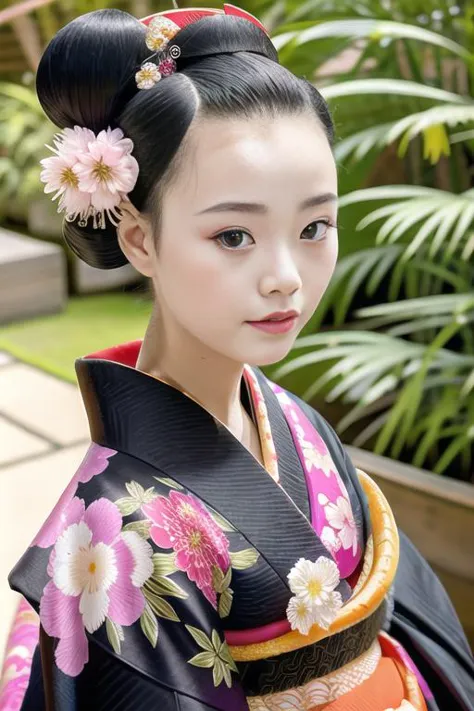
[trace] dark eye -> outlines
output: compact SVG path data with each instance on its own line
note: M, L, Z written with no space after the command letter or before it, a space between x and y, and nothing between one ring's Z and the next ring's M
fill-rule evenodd
M302 239L310 241L319 241L325 238L327 233L328 229L333 226L329 220L321 220L313 222L304 229L301 235Z
M226 231L220 234L215 238L223 248L231 250L237 250L245 248L254 243L253 239L249 234L242 230L235 229Z

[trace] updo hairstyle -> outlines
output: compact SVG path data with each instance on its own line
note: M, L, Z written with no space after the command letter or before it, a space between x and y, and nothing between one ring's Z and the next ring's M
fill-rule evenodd
M309 81L298 78L279 64L276 50L265 33L246 19L221 14L205 17L179 31L171 42L181 49L176 73L159 81L151 90L138 90L134 75L150 54L145 42L146 28L139 20L120 10L106 9L89 13L79 17L60 30L47 47L39 65L37 76L37 93L45 114L60 128L79 126L93 130L96 134L107 127L119 127L134 144L133 154L139 165L138 182L128 197L138 210L151 216L157 235L159 231L161 196L165 187L186 155L180 149L195 117L271 117L312 112L323 126L331 145L333 140L333 125L327 105L318 91ZM64 238L73 252L88 264L96 268L111 269L124 265L127 261L118 243L116 228L108 221L105 229L94 229L89 219L86 227L80 227L77 220L63 224Z

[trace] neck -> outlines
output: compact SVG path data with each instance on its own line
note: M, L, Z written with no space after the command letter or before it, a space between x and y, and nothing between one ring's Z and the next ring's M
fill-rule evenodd
M245 415L240 398L240 389L243 370L243 364L229 360L210 350L186 333L165 331L155 308L143 342L137 363L137 369L156 377L189 394L202 406L231 430L237 438L242 439L245 422Z

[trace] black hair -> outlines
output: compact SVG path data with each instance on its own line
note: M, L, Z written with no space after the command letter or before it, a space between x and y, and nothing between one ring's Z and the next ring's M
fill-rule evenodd
M39 65L37 76L37 93L45 113L60 128L79 126L89 128L96 133L108 127L120 127L134 145L133 154L139 165L139 175L136 186L129 196L135 207L154 216L154 224L159 225L160 197L163 187L176 169L185 137L196 116L231 117L272 116L312 111L324 128L329 141L333 143L333 125L327 105L317 89L307 80L298 78L279 64L276 50L265 33L246 19L219 14L203 18L181 29L171 42L181 50L176 73L159 81L151 90L137 90L134 74L151 54L145 43L146 27L129 14L119 10L107 9L89 13L79 17L60 30L47 47ZM118 243L116 229L107 219L106 229L94 229L90 219L84 228L77 223L64 221L64 238L73 252L91 266L107 269L119 267L127 261Z

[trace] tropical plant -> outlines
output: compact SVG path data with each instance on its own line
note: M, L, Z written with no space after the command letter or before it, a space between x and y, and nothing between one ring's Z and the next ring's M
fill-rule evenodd
M440 33L419 25L426 15L413 24L367 16L371 11L397 18L410 9L407 3L360 3L351 8L342 3L307 2L305 12L329 16L307 24L308 15L288 28L280 28L274 40L284 61L292 67L310 66L312 53L340 56L342 39L356 44L358 55L353 66L321 89L334 108L342 138L334 151L346 174L363 163L365 172L357 176L370 185L372 167L379 166L376 182L388 182L380 170L381 161L397 152L407 184L367 187L345 194L340 201L346 255L341 260L321 307L286 363L273 374L279 379L304 369L303 397L310 399L321 393L327 401L342 403L345 413L338 425L339 432L351 435L353 443L442 472L469 479L474 447L474 267L474 191L471 187L474 139L474 102L470 96L474 73L474 55L466 49L473 32L468 15L445 3L443 18L456 18ZM347 255L346 232L354 238L345 214L356 215L357 230L371 230L368 245ZM362 297L373 306L356 309L355 304ZM343 12L358 12L366 17L342 18ZM377 209L370 209L371 201L379 201ZM301 19L303 6L295 12ZM320 331L323 321L330 328ZM344 324L345 331L334 330Z
M10 83L0 83L0 208L13 198L24 201L39 191L40 158L44 157L45 143L49 142L54 134L54 127L44 114L33 90L27 87Z
M300 389L308 400L317 395L342 403L346 411L338 427L357 444L443 472L469 479L474 439L474 386L473 287L474 215L472 181L474 142L474 103L471 97L474 69L474 2L469 0L458 7L452 0L358 0L241 0L240 5L261 18L271 31L282 62L297 73L315 80L333 107L339 138L335 153L341 167L341 250L343 257L318 313L309 325L287 362L275 373L280 379L303 370L305 383ZM57 12L78 14L95 7L94 0L82 0L81 9L75 0L62 0L42 10L43 36L55 28ZM150 11L165 10L172 2L150 1ZM149 0L136 0L131 10L138 16ZM16 118L9 137L25 130ZM202 6L202 0L179 2L179 6ZM398 186L387 173L387 166L398 173ZM354 224L365 241L354 241ZM219 0L206 0L208 5L221 7Z

